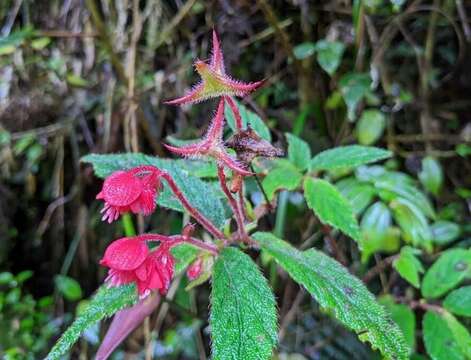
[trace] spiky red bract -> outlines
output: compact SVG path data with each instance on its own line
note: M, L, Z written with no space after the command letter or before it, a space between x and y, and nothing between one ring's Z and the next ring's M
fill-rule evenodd
M224 118L225 99L223 97L219 102L217 111L215 116L212 120L210 125L203 139L198 143L177 147L165 144L164 145L168 150L181 156L192 158L199 158L207 156L214 158L217 162L225 165L234 171L244 176L253 175L244 166L231 156L227 152L223 142Z
M248 83L233 79L230 75L226 74L224 64L224 59L219 40L215 31L213 29L213 46L209 63L197 59L194 64L196 70L201 77L201 81L182 97L164 102L167 104L174 105L180 105L200 102L212 98L223 96L234 96L243 97L254 91L264 83L264 81L260 81L252 83Z
M109 245L100 264L109 268L108 276L106 280L110 286L118 286L130 283L135 283L137 287L139 296L143 297L148 295L151 291L158 290L163 294L167 291L174 272L174 260L169 250L170 248L167 244L163 243L154 251L150 251L147 245L145 237L138 236L134 237L127 237L119 239Z
M103 184L102 190L97 194L96 198L104 200L105 204L101 212L104 213L102 219L110 223L115 220L122 214L127 212L131 212L136 214L149 215L155 210L156 205L155 200L160 187L160 170L151 166L141 166L125 171L117 171L106 178Z
M187 269L187 270L186 274L189 280L192 281L196 279L201 275L203 267L203 262L201 258L197 258Z

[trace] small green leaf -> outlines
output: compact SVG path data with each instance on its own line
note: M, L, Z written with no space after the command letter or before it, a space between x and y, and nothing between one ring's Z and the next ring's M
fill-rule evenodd
M263 180L262 185L266 193L269 200L272 200L276 191L283 189L291 191L296 189L300 186L302 179L302 175L298 169L295 166L288 162L280 162L275 168L271 170Z
M348 119L352 122L355 118L355 113L358 105L365 97L371 93L371 79L369 74L365 73L348 73L341 78L339 82L340 89L348 109Z
M391 202L390 206L393 211L395 221L397 222L401 229L405 240L415 246L420 247L429 252L432 250L432 235L427 220L421 211L411 202L405 199L399 198Z
M454 249L444 252L425 274L422 285L422 295L428 298L437 298L461 283L465 278L470 276L471 272L471 251L463 249Z
M351 145L349 146L344 146L324 151L316 155L311 161L309 167L311 171L318 170L331 170L341 168L354 168L362 165L386 159L392 156L391 152L386 150L374 147L369 147L357 145Z
M361 145L371 145L380 139L384 131L386 124L386 120L384 115L381 111L374 109L369 110L364 110L356 126L356 130L358 141Z
M371 255L379 251L383 251L389 253L395 252L398 250L400 243L400 231L396 228L392 227L392 216L388 207L381 202L376 202L367 209L361 219L360 228L362 236L361 240L362 262L366 263Z
M207 183L196 177L190 175L188 170L180 168L183 163L177 161L149 156L139 153L131 154L109 154L105 155L93 154L89 154L80 160L92 164L96 175L102 178L106 177L115 171L128 169L142 165L150 165L155 166L170 173L175 181L189 201L193 205L219 228L223 226L226 218L224 208L220 199L214 188ZM157 199L157 205L167 207L173 210L182 212L185 210L173 195L164 181L164 189Z
M461 229L459 225L453 222L447 221L438 221L431 225L431 229L433 238L433 242L439 245L445 245L455 240L459 237L461 233Z
M423 319L423 333L424 341L427 352L433 360L464 360L465 358L461 349L457 342L453 333L450 329L446 320L438 313L431 311L427 311Z
M460 323L453 315L448 312L444 311L442 315L443 318L446 322L458 346L466 359L471 359L471 336L467 328Z
M277 342L277 324L276 303L272 292L268 285L266 280L250 257L235 248L228 247L221 252L214 266L211 301L211 309L210 320L212 344L212 360L262 360L271 358L273 349Z
M294 135L289 133L286 133L288 144L288 158L300 171L304 170L308 167L311 156L311 151L309 145L305 141Z
M376 193L374 187L370 184L358 181L354 177L350 177L341 180L335 184L335 185L346 199L350 202L354 210L355 214L360 214L372 201Z
M299 251L284 241L279 239L270 233L259 232L252 236L260 244L295 281L303 285L319 303L324 308L330 310L334 317L347 327L356 332L362 341L369 341L374 348L378 348L387 359L408 359L409 350L405 342L403 335L398 327L387 315L382 306L377 303L374 297L359 279L350 274L348 270L334 260L322 253L313 249L303 252Z
M385 295L379 299L379 303L384 306L391 316L394 322L396 322L403 333L409 347L413 352L415 348L415 337L416 319L415 314L407 305L403 304L396 304L393 297L390 295Z
M360 231L358 223L351 205L333 185L326 181L321 179L317 179L307 178L304 183L304 195L309 206L323 223L330 225L338 229L348 235L356 241L360 241Z
M310 42L305 42L295 46L293 50L294 51L294 55L298 60L302 60L307 58L315 53L316 49L316 45L314 43Z
M68 84L78 87L86 87L90 85L88 81L85 79L77 75L73 74L68 74L66 78Z
M244 129L249 123L252 128L261 138L270 142L271 138L270 130L269 129L261 118L255 113L247 109L247 107L243 105L238 102L235 102L238 108L242 119ZM228 105L225 108L225 117L232 131L236 131L235 119L231 109Z
M442 187L443 183L443 171L439 161L432 157L425 157L422 161L422 169L418 176L420 180L423 185L428 191L436 196L438 195Z
M451 312L457 315L471 317L471 285L467 286L464 286L453 291L448 294L443 303L444 307Z
M82 298L82 291L79 283L74 279L66 276L60 275L55 276L55 282L56 286L59 291L66 299L70 301L74 301L78 300Z
M175 268L175 273L177 274L181 272L189 265L195 260L200 250L194 246L186 243L185 243L172 247L171 252L174 257L176 261Z
M96 294L90 301L86 307L74 321L70 327L65 331L51 350L46 359L49 360L60 359L72 346L79 338L82 333L93 324L107 317L111 316L118 311L124 308L135 304L138 298L136 290L134 285L128 285L117 287L107 287L107 285L103 285L98 290Z
M400 275L400 276L406 280L416 288L420 288L420 281L419 274L422 274L424 271L422 264L416 256L420 254L420 250L418 250L408 246L404 246L401 250L399 257L393 262L393 266Z
M328 74L332 76L336 71L340 65L345 48L345 46L342 42L334 41L321 40L316 43L315 47L317 54L317 61L323 70L325 70Z

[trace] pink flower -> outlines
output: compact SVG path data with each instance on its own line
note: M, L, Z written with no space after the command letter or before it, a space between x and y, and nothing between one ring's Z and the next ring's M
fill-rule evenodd
M226 74L223 59L223 54L221 50L219 40L215 31L213 29L213 49L209 64L201 60L197 60L194 65L196 70L201 78L201 82L195 85L192 90L182 97L172 100L166 102L167 104L178 105L201 102L207 99L223 96L236 96L243 97L256 89L262 85L264 81L260 81L252 83L247 83L237 80L232 79L229 75Z
M136 214L150 215L155 209L156 205L155 201L160 187L160 170L152 166L141 166L125 171L116 171L105 179L102 190L95 198L104 200L105 204L101 211L103 214L102 221L106 220L110 223L117 219L122 214L128 212L132 212Z
M176 147L164 144L166 148L172 152L186 157L195 158L209 156L215 159L219 163L227 166L235 172L245 176L252 175L252 173L247 170L247 165L241 163L228 154L223 142L224 116L224 110L225 104L224 98L220 100L216 114L211 123L203 139L196 143L180 147Z
M186 274L189 280L192 281L196 279L201 275L203 267L203 262L201 258L197 258L187 269L187 270Z
M165 294L169 286L174 273L174 259L169 250L170 248L166 243L162 243L156 250L150 251L144 237L137 236L135 237L127 237L119 239L109 245L100 264L109 268L108 276L106 279L110 286L118 286L130 283L136 283L138 291L140 297L145 297L152 291L159 290L161 294Z

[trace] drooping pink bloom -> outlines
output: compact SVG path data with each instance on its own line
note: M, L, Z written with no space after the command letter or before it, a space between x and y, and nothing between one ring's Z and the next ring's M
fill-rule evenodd
M262 85L264 81L260 81L252 83L247 83L237 80L232 79L225 71L223 55L218 37L213 29L213 48L209 64L200 60L195 61L194 65L196 70L201 77L201 81L197 84L186 94L182 97L172 100L166 102L167 104L178 105L201 102L207 99L223 96L233 96L244 97Z
M150 215L155 209L156 205L155 200L160 188L160 170L152 166L142 166L124 171L117 171L113 173L105 179L102 189L95 198L104 200L105 204L101 211L103 214L102 220L110 223L117 219L122 214L128 212L132 212L136 214Z
M186 274L189 280L192 281L196 279L201 275L203 267L203 262L202 258L197 258L187 269Z
M193 144L177 147L164 144L166 148L172 152L186 157L197 158L208 156L217 160L221 164L225 165L234 171L242 175L252 175L252 173L247 170L247 165L241 163L228 154L223 141L224 117L224 112L225 102L223 97L219 103L216 115L213 119L202 141Z
M174 273L174 259L169 250L170 248L167 244L163 243L154 251L150 251L146 242L145 237L137 236L135 237L127 237L119 239L110 244L106 250L103 259L101 259L100 264L109 268L108 276L106 279L110 286L118 286L130 283L136 283L139 295L142 297L149 295L150 291L159 290L161 294L165 294L169 286Z

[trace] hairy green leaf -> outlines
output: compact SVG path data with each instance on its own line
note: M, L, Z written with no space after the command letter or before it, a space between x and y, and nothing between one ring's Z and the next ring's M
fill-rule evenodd
M269 233L258 232L252 237L260 244L263 249L273 256L279 265L286 270L295 281L301 284L310 292L323 308L329 309L336 318L349 328L355 331L362 341L369 341L374 348L378 348L384 356L390 359L408 359L409 350L407 346L403 335L397 325L393 322L360 280L352 275L340 264L323 253L313 249L303 252L299 251L286 242Z
M315 45L315 49L317 53L317 61L321 68L326 71L329 75L333 75L336 71L340 65L345 48L345 46L342 42L336 41L319 40Z
M66 330L51 350L47 357L48 360L59 359L68 351L86 329L98 321L111 316L118 311L124 308L135 304L138 299L137 292L134 285L126 285L118 287L112 287L108 288L107 285L102 285L86 307L74 321L70 327Z
M339 86L343 97L347 106L348 114L348 119L352 122L355 118L355 114L358 104L368 95L372 94L370 87L371 85L371 78L369 74L365 73L350 73L343 75L339 82Z
M471 317L471 285L467 286L464 286L453 291L448 294L443 303L444 307L451 312L457 315Z
M263 180L262 185L266 193L269 200L272 200L276 191L283 189L288 190L295 190L301 184L302 178L302 174L295 166L288 162L280 162L280 165L271 170Z
M317 179L307 178L304 183L304 195L309 206L323 223L330 225L340 230L357 241L360 241L360 231L358 223L351 205L332 184L322 179Z
M471 272L471 250L459 249L453 249L444 252L425 274L422 285L422 295L428 298L436 298L444 294L462 282L465 278L470 276Z
M391 152L380 148L357 145L350 145L348 146L343 146L324 151L314 156L310 163L309 167L311 171L316 170L332 170L340 168L354 168L366 164L386 159L392 156Z
M308 167L311 156L311 150L309 146L305 141L298 137L290 133L286 133L286 137L288 142L288 158L300 171L304 170Z
M423 273L424 269L419 259L417 259L416 255L420 254L420 250L418 250L408 246L404 246L401 250L399 257L393 262L393 266L400 275L411 284L418 289L420 286L420 279L419 274Z
M371 184L359 181L353 177L349 177L341 180L335 184L337 188L342 194L350 203L354 210L355 214L360 214L372 201L376 193L376 191Z
M149 156L139 153L133 154L110 154L106 155L92 154L86 156L82 158L83 162L91 163L97 176L103 178L118 170L123 170L142 165L152 165L157 167L170 173L177 184L193 206L195 207L209 219L220 229L223 225L226 218L223 206L214 188L195 176L191 176L187 170L180 168L181 162ZM181 212L185 210L173 195L164 182L164 189L159 196L157 201L159 205Z
M210 319L213 360L257 360L270 359L273 349L277 342L277 322L276 305L274 296L265 279L251 258L237 249L228 247L224 249L219 256L214 266L211 302L211 312Z

